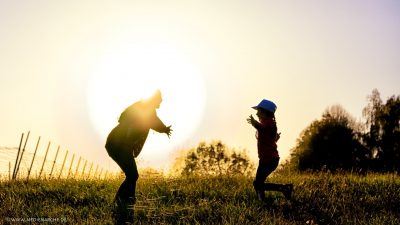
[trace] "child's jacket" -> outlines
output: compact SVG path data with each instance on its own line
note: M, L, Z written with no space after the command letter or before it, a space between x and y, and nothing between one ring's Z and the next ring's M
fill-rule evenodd
M258 155L260 162L267 162L273 159L279 158L279 155L277 149L277 145L276 143L278 139L276 123L272 118L267 118L269 119L264 119L259 122L258 122L254 120L252 124L257 130L256 136L257 138Z

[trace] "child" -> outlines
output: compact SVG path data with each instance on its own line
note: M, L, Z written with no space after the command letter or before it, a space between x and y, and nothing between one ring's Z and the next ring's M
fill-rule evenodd
M283 193L286 199L290 199L292 193L293 185L291 184L281 185L283 184L264 183L266 179L277 167L279 163L279 156L276 143L280 137L280 133L277 133L277 127L274 114L277 108L275 104L271 101L264 99L257 106L251 107L257 110L257 114L259 121L255 120L251 114L247 121L257 130L256 134L259 162L255 179L253 185L258 197L262 201L264 201L266 190L271 191L278 191Z

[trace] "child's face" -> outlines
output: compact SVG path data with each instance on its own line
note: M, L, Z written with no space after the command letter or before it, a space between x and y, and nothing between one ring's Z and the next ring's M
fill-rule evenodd
M257 110L256 116L257 115L259 119L264 119L265 118L265 114L260 110Z

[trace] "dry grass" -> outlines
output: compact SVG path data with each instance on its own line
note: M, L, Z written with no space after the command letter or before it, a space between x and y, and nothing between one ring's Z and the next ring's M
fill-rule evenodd
M252 188L252 179L247 177L180 177L174 178L152 177L140 177L137 192L137 203L135 207L135 217L138 224L400 224L400 181L399 176L390 174L386 175L371 174L366 176L343 174L334 175L325 173L315 174L292 174L288 175L276 174L270 181L280 183L291 183L295 184L293 199L289 202L279 193L272 192L267 194L267 201L264 205L258 202ZM54 222L66 222L70 224L111 224L111 202L122 178L106 180L35 180L25 183L21 181L0 183L0 223L13 223L13 220L22 220Z

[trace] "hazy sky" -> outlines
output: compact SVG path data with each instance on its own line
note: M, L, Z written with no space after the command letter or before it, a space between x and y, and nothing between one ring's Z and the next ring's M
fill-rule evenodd
M93 109L88 99L88 88L96 79L97 73L113 73L116 77L121 71L106 66L116 60L121 60L116 52L122 50L126 63L142 60L129 57L137 47L150 48L168 58L173 51L195 71L197 82L184 81L184 77L173 77L176 93L182 95L189 105L179 103L173 110L190 116L180 116L184 124L194 124L186 134L182 126L175 127L174 132L181 138L169 146L167 137L151 132L150 138L158 135L169 155L179 149L192 147L201 141L221 140L231 147L247 149L252 157L256 160L256 142L253 128L246 123L246 118L255 111L250 108L264 98L272 100L279 106L276 115L279 130L282 134L278 145L282 158L286 158L302 130L314 120L319 118L326 107L339 103L354 116L360 119L362 108L367 104L366 97L375 88L379 89L383 100L400 93L400 1L353 0L333 1L172 1L155 1L0 1L0 146L18 146L21 132L32 131L31 136L36 139L40 134L45 141L49 140L91 161L107 166L115 166L109 159L103 146L105 141L93 123ZM167 165L167 155L145 147L141 160L157 166ZM161 61L151 61L148 67L158 68ZM127 69L123 73L131 73L140 84L140 76ZM111 96L115 89L111 88L100 94ZM172 99L165 99L165 108L169 106ZM186 83L186 89L180 89L179 83ZM120 83L130 82L122 76ZM189 90L202 90L195 95ZM173 127L178 122L169 120Z

